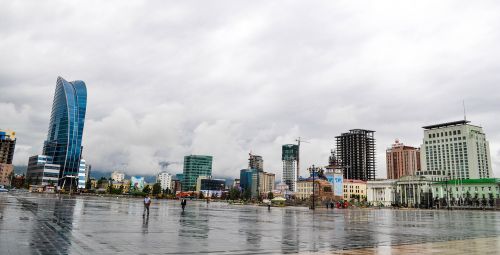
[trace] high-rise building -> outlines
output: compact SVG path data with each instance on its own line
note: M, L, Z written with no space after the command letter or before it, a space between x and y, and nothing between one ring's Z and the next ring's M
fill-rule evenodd
M259 172L259 192L260 194L267 195L267 193L272 192L275 188L275 173Z
M244 169L240 170L240 186L243 192L250 190L252 198L254 198L258 197L259 193L259 182L258 184L259 177L259 173L257 169Z
M183 191L194 191L196 188L197 180L199 176L212 176L212 162L213 158L212 156L196 155L190 155L184 157L183 180L181 185Z
M422 168L421 175L443 175L451 179L474 179L491 178L492 174L491 159L489 145L482 127L469 124L470 121L463 120L433 125L424 126L424 137L421 149L422 156L421 159Z
M82 138L86 111L87 97L86 84L82 81L77 81L69 82L58 76L52 109L47 139L44 144L43 154L52 158L52 163L60 165L59 180L59 186L73 182L77 179L80 166L80 161L82 158ZM63 180L68 177L68 180Z
M80 161L78 177L78 187L79 189L83 189L85 188L86 180L86 166L85 161L86 160L82 159Z
M125 178L125 173L122 171L113 171L111 174L111 179L117 182L122 182Z
M386 151L387 179L398 179L404 176L411 175L416 175L417 171L420 171L420 149L411 146L407 146L397 140L396 140L392 147L388 148Z
M249 156L249 169L256 169L261 172L263 171L263 160L262 156L254 155L250 153Z
M91 170L91 166L90 164L86 164L85 173L85 183L89 182L90 180Z
M290 191L296 191L296 186L297 177L296 173L297 171L298 149L298 145L292 144L287 144L282 146L282 150L283 172L283 182L288 186Z
M14 153L16 141L15 133L14 131L6 130L1 130L0 128L0 164L12 164Z
M170 173L166 172L161 172L157 175L156 180L156 182L161 184L160 185L162 190L172 190L172 176Z
M15 132L8 130L0 130L0 185L11 185L11 175L13 175L13 166L12 164L14 153L16 141Z
M347 133L343 133L339 136L336 137L337 157L342 168L345 169L344 174L344 179L361 180L366 181L375 179L375 144L374 131L359 129L352 129Z

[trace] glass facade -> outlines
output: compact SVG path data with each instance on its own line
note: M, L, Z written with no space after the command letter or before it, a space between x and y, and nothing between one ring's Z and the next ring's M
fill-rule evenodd
M53 164L57 164L61 166L59 174L59 179L65 176L78 176L82 151L82 138L86 109L87 97L86 84L82 81L75 81L69 82L58 76L53 103L47 139L44 145L43 154L53 158Z
M183 180L181 184L182 191L194 191L196 188L197 180L199 176L212 176L212 156L191 155L189 156L185 156L184 159Z

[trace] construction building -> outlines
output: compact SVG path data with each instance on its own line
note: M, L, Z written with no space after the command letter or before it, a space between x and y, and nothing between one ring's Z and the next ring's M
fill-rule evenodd
M346 133L342 133L341 135L336 137L337 157L341 166L344 170L344 179L359 180L367 181L368 180L374 180L376 172L375 165L375 140L374 135L375 131L360 129L353 129Z
M297 173L298 159L299 149L298 145L292 144L287 144L282 146L282 151L283 173L283 182L288 186L290 191L296 191Z

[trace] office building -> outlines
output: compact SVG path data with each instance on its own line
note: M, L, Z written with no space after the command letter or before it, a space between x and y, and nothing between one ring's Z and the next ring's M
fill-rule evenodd
M1 130L0 128L0 164L12 164L14 153L16 141L16 135L14 131L6 130Z
M290 191L296 191L297 171L298 152L299 153L298 145L292 144L287 144L282 146L282 151L283 173L283 182L288 186Z
M210 176L209 178L205 178L199 179L200 183L199 191L203 192L206 195L212 195L212 192L219 191L217 192L219 195L220 191L224 191L226 187L225 183L226 183L225 179L212 179Z
M263 195L267 195L268 193L273 191L275 188L275 173L259 172L259 193Z
M86 177L85 181L86 183L90 181L91 170L91 166L90 164L86 164L85 173L85 179Z
M421 155L422 173L419 175L431 175L444 176L449 179L474 179L491 178L492 174L491 159L489 145L482 127L469 124L470 121L463 120L458 121L426 126L424 128L424 137L421 149L422 157Z
M212 177L210 176L198 176L197 180L196 185L195 191L200 192L201 188L201 181L204 180L209 179Z
M166 172L161 172L157 175L156 180L156 182L161 184L160 185L162 190L172 190L172 176L170 173Z
M411 175L416 175L417 172L420 171L420 149L411 146L407 146L397 140L396 140L392 147L388 148L386 151L387 179L398 179L404 176Z
M87 97L86 84L82 81L77 81L69 82L58 76L52 109L47 139L44 144L43 154L52 158L52 163L60 166L58 185L67 184L77 184L71 182L77 182L82 152L82 138L86 111Z
M257 198L259 194L259 186L258 181L259 177L259 173L257 169L243 169L241 170L240 171L240 185L242 192L244 192L248 190L250 190L252 198Z
M86 180L86 167L85 160L81 158L80 163L78 177L78 187L79 189L83 189L85 188Z
M53 158L49 156L43 155L36 155L29 158L29 159L26 177L26 181L30 184L35 185L55 185L58 183L61 165L53 163Z
M121 171L113 171L111 174L111 179L117 182L122 182L125 178L125 173Z
M8 130L0 130L0 185L11 186L11 175L13 175L14 169L12 164L14 153L16 141L15 132Z
M195 191L196 187L197 180L199 176L212 176L212 160L213 160L212 156L194 155L184 156L183 178L182 187L182 191Z
M366 180L374 180L376 171L375 168L375 144L374 131L359 129L352 129L347 133L343 133L339 136L336 137L336 147L337 157L342 168L345 169L344 174L344 179L368 181Z
M263 171L263 158L260 156L249 153L249 169L256 169L261 172Z

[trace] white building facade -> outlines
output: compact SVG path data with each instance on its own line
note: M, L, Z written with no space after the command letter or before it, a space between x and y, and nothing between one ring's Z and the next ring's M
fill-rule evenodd
M394 203L395 199L396 180L381 180L367 181L367 202L375 206L390 206Z
M424 127L424 138L421 147L421 163L422 171L417 175L432 176L446 176L450 179L474 179L491 178L492 174L491 159L489 145L482 127L471 125L469 121L463 120L458 121L427 126Z
M161 172L157 175L156 182L159 183L160 183L162 191L163 190L172 190L172 176L170 173L166 172Z
M124 172L120 171L113 171L111 175L112 180L116 181L117 182L121 182L125 179L125 175Z
M86 167L85 160L83 159L81 159L80 162L78 176L78 187L79 189L83 189L85 188L86 180Z

